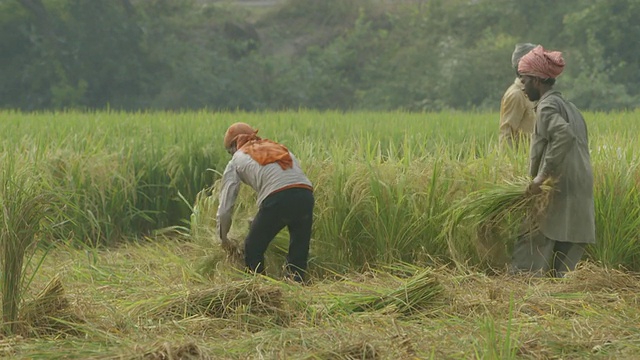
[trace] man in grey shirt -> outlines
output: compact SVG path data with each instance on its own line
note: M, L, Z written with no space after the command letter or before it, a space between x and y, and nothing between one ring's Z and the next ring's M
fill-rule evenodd
M595 215L593 189L593 176L588 145L588 136L587 127L583 117L575 105L563 98L561 93L553 89L556 79L564 69L564 61L560 52L554 51L545 51L542 46L537 46L520 60L518 70L524 85L524 90L530 101L538 101L536 108L536 121L531 145L530 174L533 180L529 187L530 192L537 194L546 179L551 178L555 180L552 196L544 216L539 222L538 229L520 237L515 245L512 266L517 270L531 271L541 274L551 271L554 276L561 277L568 271L573 270L583 254L585 245L595 243Z
M224 138L224 147L233 156L227 165L223 174L217 214L217 233L223 246L228 246L229 240L227 236L231 226L233 209L241 182L256 190L259 210L252 222L244 246L245 265L249 270L259 273L265 273L264 256L269 244L282 229L287 226L290 236L286 270L289 278L302 283L307 266L313 216L314 200L312 184L302 170L298 161L286 147L276 142L258 137L255 129L244 123L235 123L228 128Z

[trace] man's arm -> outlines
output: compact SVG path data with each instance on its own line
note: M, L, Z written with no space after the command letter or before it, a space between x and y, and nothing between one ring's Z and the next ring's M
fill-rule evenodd
M221 188L219 196L219 204L216 216L217 223L216 226L217 227L216 232L223 245L227 244L229 241L227 236L232 224L232 215L234 206L238 193L241 181L236 171L236 167L232 159L227 165L223 174Z

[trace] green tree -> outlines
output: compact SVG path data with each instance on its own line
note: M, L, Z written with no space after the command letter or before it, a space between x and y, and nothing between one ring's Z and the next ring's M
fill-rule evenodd
M640 35L640 25L637 20L640 15L640 0L596 0L592 5L566 16L567 34L574 49L579 49L582 56L579 59L579 71L582 73L575 76L585 76L584 73L598 73L600 77L606 77L605 82L622 85L627 93L632 96L640 95L640 90L637 85L640 81L640 52L635 45Z
M67 23L67 59L72 66L67 73L71 83L84 90L80 105L92 108L102 108L108 105L114 108L133 109L140 106L148 96L144 82L154 75L147 71L151 61L144 52L141 46L143 33L140 27L137 13L128 0L115 2L111 0L72 0L66 6L65 12L69 15Z

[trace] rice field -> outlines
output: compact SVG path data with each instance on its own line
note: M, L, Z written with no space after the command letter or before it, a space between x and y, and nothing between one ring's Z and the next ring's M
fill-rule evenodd
M471 195L505 189L516 192L527 172L528 149L500 149L497 142L497 113L352 113L297 111L274 113L217 113L207 112L165 113L73 112L28 114L0 111L0 166L4 188L0 194L2 202L3 337L0 341L0 355L19 358L182 359L453 359L634 358L640 349L638 298L640 256L640 152L638 112L586 113L595 178L597 244L589 248L584 264L566 280L506 276L503 271L518 222L517 216L501 219L491 252L479 245L475 220L462 216L452 218ZM258 128L261 136L284 143L296 154L315 186L316 204L310 266L311 284L303 288L279 279L287 242L286 232L278 235L267 254L268 277L255 277L242 273L214 242L217 181L229 157L220 144L228 124L242 120ZM241 240L255 208L253 192L243 188L237 205L231 237Z

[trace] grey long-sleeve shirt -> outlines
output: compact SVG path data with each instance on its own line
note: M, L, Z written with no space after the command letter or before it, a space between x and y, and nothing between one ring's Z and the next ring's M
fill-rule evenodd
M588 134L585 121L578 109L570 102L566 101L558 91L551 90L542 95L536 109L537 117L531 145L530 174L533 178L539 174L552 177L558 180L544 219L540 222L540 231L549 238L554 240L575 243L595 243L595 214L593 190L593 176L588 145Z
M249 155L241 151L237 151L227 165L223 174L222 179L221 190L219 196L219 205L216 216L217 220L217 233L221 240L226 240L232 223L232 214L235 202L239 191L239 187L242 182L252 187L257 192L257 205L260 206L263 200L270 194L285 187L298 184L303 185L312 186L311 182L303 172L298 161L290 151L293 162L292 168L284 170L276 163L261 165L257 162Z

